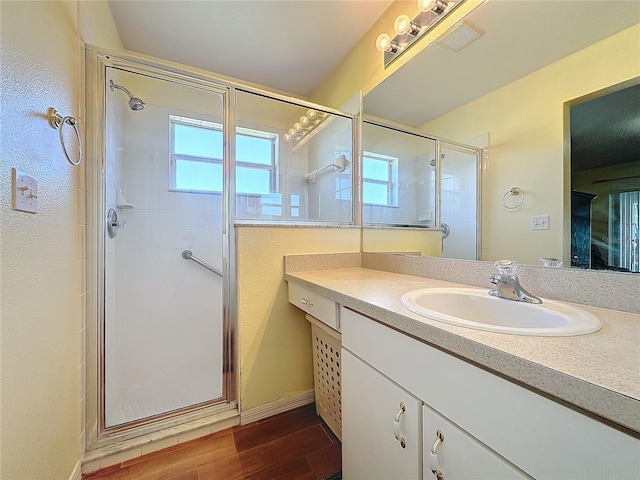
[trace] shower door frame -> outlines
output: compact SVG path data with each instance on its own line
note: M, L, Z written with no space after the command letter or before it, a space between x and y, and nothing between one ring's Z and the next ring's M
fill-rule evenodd
M476 155L476 219L475 232L476 240L475 244L476 252L476 256L475 260L478 261L482 259L482 177L483 171L482 166L484 149L465 144L444 140L438 139L437 158L439 159L437 176L441 182L441 165L440 161L443 148L470 155ZM439 224L441 227L442 219L442 215L440 210L441 206L439 206Z
M160 63L119 54L112 54L96 47L86 46L86 73L87 140L90 147L86 169L86 181L92 194L87 213L87 272L88 290L86 310L86 424L87 450L191 421L220 414L225 418L238 415L236 327L237 319L235 304L235 278L232 217L230 212L233 172L230 155L233 141L233 117L231 101L231 87L213 78ZM223 399L214 400L111 427L105 427L105 336L105 263L106 187L105 182L106 148L105 134L106 122L106 72L108 67L189 87L198 88L223 97L223 115L224 149L223 167L224 177L222 199L222 243L223 299L222 313L223 329Z

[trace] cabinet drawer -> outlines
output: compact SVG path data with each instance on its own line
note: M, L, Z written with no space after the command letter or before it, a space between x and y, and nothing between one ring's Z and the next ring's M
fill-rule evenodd
M289 298L289 302L321 321L337 331L340 331L339 317L338 312L338 306L335 302L320 295L314 293L295 284L289 283L288 286Z

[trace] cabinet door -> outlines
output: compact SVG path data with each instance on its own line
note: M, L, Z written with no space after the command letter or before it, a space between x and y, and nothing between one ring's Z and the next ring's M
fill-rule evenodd
M438 477L433 471L440 472L444 480L456 480L489 479L493 480L508 479L531 479L531 477L500 456L456 425L425 404L423 412L424 464L423 468L424 480L432 480ZM435 445L439 431L442 435L439 443ZM436 452L435 456L432 451Z
M421 458L421 445L422 403L417 399L347 350L342 349L342 408L343 416L342 439L343 479L348 480L415 480L421 478L422 471ZM403 404L405 411L400 411Z

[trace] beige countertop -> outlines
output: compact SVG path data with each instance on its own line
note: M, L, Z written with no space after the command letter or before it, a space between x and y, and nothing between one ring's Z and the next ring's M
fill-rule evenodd
M571 406L576 406L601 418L640 433L640 315L593 307L578 305L599 318L604 327L598 332L586 335L569 337L543 337L512 335L480 331L443 323L414 314L400 304L400 298L404 293L420 288L454 286L469 286L449 282L358 267L285 273L286 280L324 296L393 328L501 375Z

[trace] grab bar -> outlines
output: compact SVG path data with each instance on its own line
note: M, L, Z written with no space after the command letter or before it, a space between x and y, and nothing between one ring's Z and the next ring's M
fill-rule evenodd
M193 261L199 265L221 277L223 277L222 273L213 267L202 261L194 256L193 255L191 250L184 250L181 255L184 259Z

